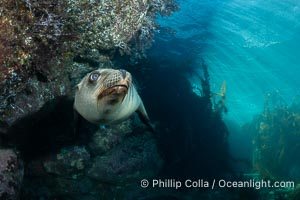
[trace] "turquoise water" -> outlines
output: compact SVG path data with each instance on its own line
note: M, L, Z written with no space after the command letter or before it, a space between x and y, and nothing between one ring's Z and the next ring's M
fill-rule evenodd
M30 80L20 79L12 69L11 80L0 83L8 86L0 96L5 101L0 107L0 143L0 199L8 199L7 194L16 197L20 194L20 199L61 199L84 200L107 199L254 199L300 199L300 160L297 156L300 152L300 103L291 105L296 97L300 101L300 68L300 1L292 0L281 1L259 0L177 0L181 9L168 17L159 17L158 22L162 27L155 29L153 47L145 51L153 37L146 26L131 36L132 52L116 33L122 32L123 20L132 24L121 12L122 2L128 4L123 14L138 9L131 4L143 1L68 1L68 6L55 1L51 4L26 0L22 14L35 18L30 27L37 27L37 34L50 31L50 36L46 34L36 41L31 37L26 38L31 50L15 59L27 66L26 61L33 72L25 75ZM149 116L149 120L135 114L120 124L93 124L88 121L91 115L114 122L119 110L133 106L131 102L117 104L114 100L125 94L125 79L127 74L123 70L127 70L130 74ZM62 21L78 32L79 41L75 41L74 52L62 50L64 59L58 56L40 68L36 65L56 54L61 54L53 40L58 37L56 30L61 26ZM88 99L98 99L97 108L84 116L74 112L74 95L80 88L75 86L82 80L81 88L95 91ZM225 182L254 181L259 184L262 179L269 181L292 181L295 185L270 186L259 188L249 186L220 185ZM154 25L144 13L161 11L160 0L142 2L150 3L141 14L152 30ZM99 67L124 69L115 74L98 73L95 79L85 75ZM118 45L120 49L104 50L104 45L97 46L92 38L107 40L109 45ZM213 94L219 93L226 82L226 101L224 105L220 94L215 102ZM60 20L59 12L74 6L75 11ZM0 26L10 24L6 17L2 18L0 9ZM18 29L24 26L15 25L16 36L20 36ZM185 181L197 183L192 189ZM171 183L182 183L182 187L174 187ZM118 41L110 41L110 36L117 36ZM172 6L172 0L165 0L167 6ZM54 13L46 11L57 6ZM49 30L44 30L41 25L50 26ZM83 110L91 104L87 103L81 106ZM116 18L114 8L121 15ZM265 102L269 103L268 109L264 109ZM78 10L82 11L80 15L74 16ZM151 125L151 130L141 122ZM111 24L120 29L112 30ZM56 72L48 77L48 68L50 72ZM108 87L98 94L103 86ZM14 81L20 81L18 88ZM99 15L102 20L94 20ZM141 41L134 37L145 38ZM203 187L203 181L209 184ZM104 3L113 5L105 7ZM128 33L124 28L124 36Z
M159 20L160 24L174 29L177 33L173 36L178 40L187 41L192 44L185 47L185 50L190 52L196 56L195 68L203 58L209 67L211 81L212 91L219 92L221 86L224 80L227 84L227 105L229 112L225 115L225 119L233 121L238 124L242 124L252 119L255 114L260 113L263 109L265 96L269 93L278 93L288 104L292 102L293 98L300 94L299 89L300 81L299 77L300 71L300 1L294 0L283 1L259 0L245 1L247 0L228 0L224 1L216 0L187 0L185 1L179 1L181 10L168 18L163 18ZM172 51L176 52L180 55L182 48L180 45L174 45ZM198 80L194 77L189 77L191 81L195 86L199 85ZM175 38L163 38L166 40Z

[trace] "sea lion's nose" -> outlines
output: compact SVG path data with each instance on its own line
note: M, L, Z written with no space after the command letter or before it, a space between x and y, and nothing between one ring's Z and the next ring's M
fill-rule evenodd
M120 69L121 74L122 72L122 77L125 78L126 76L126 70Z

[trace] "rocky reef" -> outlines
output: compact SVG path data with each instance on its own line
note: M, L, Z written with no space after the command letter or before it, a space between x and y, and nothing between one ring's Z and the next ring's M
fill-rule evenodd
M81 122L78 135L74 135L73 102L69 97L60 97L46 103L36 112L25 116L17 120L8 130L6 140L1 144L7 148L0 151L0 179L1 183L0 194L4 199L97 199L102 198L106 199L123 198L131 191L135 191L141 179L153 177L161 170L163 162L157 147L157 143L152 132L148 132L146 127L140 122L137 115L119 124L100 128L86 121ZM16 148L16 153L7 147Z
M172 0L122 1L118 0L108 1L86 1L72 0L62 1L58 0L50 1L23 0L19 1L4 0L0 2L0 105L0 124L2 132L5 126L10 126L16 119L38 110L43 104L56 96L67 95L72 95L73 87L86 71L102 66L111 66L116 54L126 54L134 60L144 55L146 50L153 41L153 35L158 26L155 22L157 15L168 15L177 9L177 4ZM84 67L78 66L80 62Z
M55 198L72 199L97 199L102 198L107 199L120 198L124 198L132 185L136 186L139 182L141 177L153 177L161 168L163 162L158 152L152 133L145 133L138 132L136 136L131 130L132 124L127 121L122 124L115 127L111 127L107 130L105 129L99 130L93 138L85 145L72 145L67 147L63 147L56 153L52 153L42 157L26 162L25 169L24 187L22 188L21 197L25 199L51 199ZM107 137L98 137L99 133L101 135L107 135ZM115 137L119 137L116 141ZM113 134L117 136L110 136Z
M0 199L14 200L19 198L20 193L20 189L22 184L24 173L24 169L23 162L17 155L13 150L7 149L1 149L0 152Z
M155 21L158 15L169 15L179 8L174 0L160 0L126 1L118 0L106 1L56 0L52 1L22 0L2 0L0 4L0 130L1 137L0 142L2 148L0 152L0 199L52 199L56 198L73 199L97 199L101 197L115 198L115 194L111 191L120 188L114 186L122 184L126 180L132 183L140 176L152 176L163 165L151 133L141 134L146 129L140 128L137 134L133 132L132 125L139 122L127 121L117 126L98 130L98 128L85 123L80 130L80 135L72 136L74 126L73 121L72 102L74 87L86 73L99 67L116 67L115 58L125 56L133 61L142 58L153 41L154 34L158 29L158 25ZM27 186L20 191L22 183ZM16 147L17 153L9 150Z

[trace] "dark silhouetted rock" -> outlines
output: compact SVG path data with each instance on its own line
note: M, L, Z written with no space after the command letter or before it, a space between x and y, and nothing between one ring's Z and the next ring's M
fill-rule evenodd
M63 148L55 157L45 161L46 162L42 162L46 172L47 173L59 175L63 177L70 177L75 178L81 174L85 169L90 161L90 156L89 152L85 149L85 147L74 146L67 148Z
M0 152L0 199L7 200L11 200L18 199L19 194L23 178L24 170L23 166L23 162L21 161L13 150L7 149L1 149Z
M120 183L124 181L134 180L139 179L142 177L147 177L152 176L158 172L161 168L163 162L158 153L155 141L150 133L141 133L141 135L129 137L120 144L104 155L96 157L89 171L88 172L88 176L92 178L101 182Z

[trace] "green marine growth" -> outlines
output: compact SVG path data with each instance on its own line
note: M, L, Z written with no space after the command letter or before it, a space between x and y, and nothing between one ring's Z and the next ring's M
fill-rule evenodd
M258 116L246 127L253 136L253 145L254 149L253 156L253 168L260 173L262 177L277 180L283 179L286 180L300 181L300 160L295 158L295 156L300 154L300 103L294 103L289 106L283 102L282 98L277 94L268 94L266 99L264 112Z

